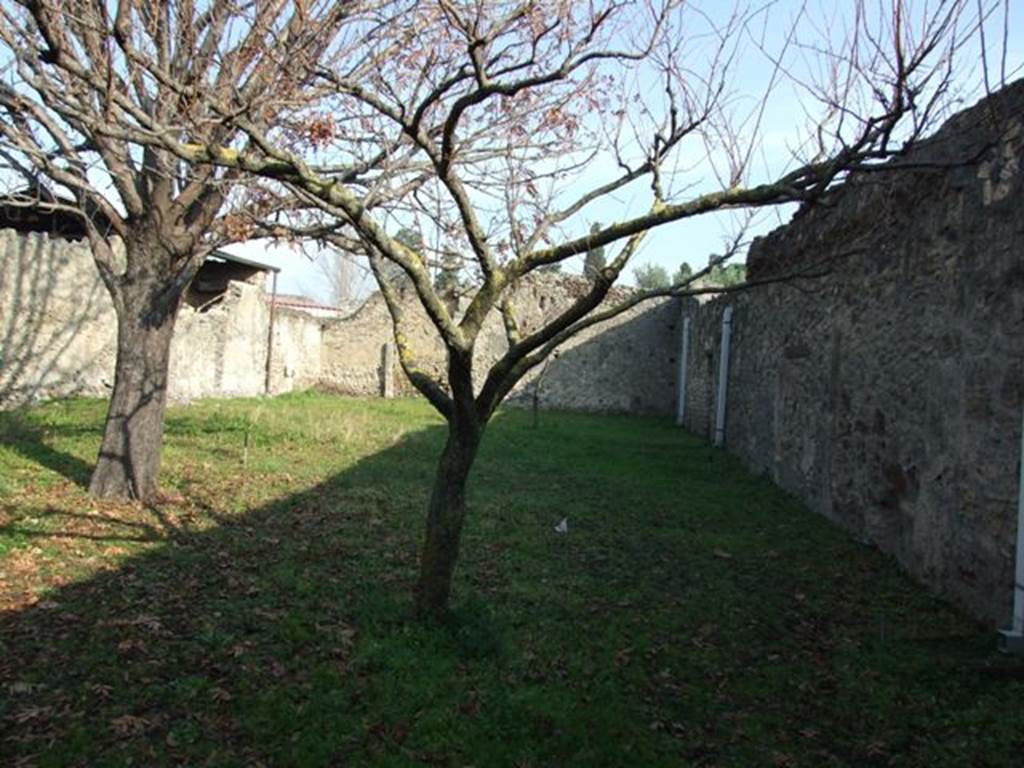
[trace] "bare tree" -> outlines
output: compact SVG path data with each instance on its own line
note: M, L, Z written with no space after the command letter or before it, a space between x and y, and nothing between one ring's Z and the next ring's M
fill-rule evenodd
M359 278L362 265L359 264L355 255L340 249L322 249L314 256L319 278L326 289L327 298L335 307L348 307L357 298L360 282Z
M465 486L489 420L514 385L570 336L652 296L687 293L735 248L671 288L636 293L617 304L606 302L610 288L633 258L648 230L724 209L768 207L788 202L812 202L846 175L889 158L926 131L946 105L957 49L977 28L976 4L954 0L933 3L910 16L905 2L851 3L842 18L812 18L806 6L797 7L778 38L770 37L768 17L787 8L780 4L704 12L681 2L480 2L441 0L435 3L393 2L380 4L358 28L363 34L318 73L333 93L316 108L333 116L329 150L342 159L343 176L245 113L211 95L211 108L249 135L253 147L240 152L200 137L185 142L142 123L125 138L159 145L190 161L235 169L288 183L326 216L320 236L367 254L392 316L400 362L410 381L447 420L448 432L428 508L415 605L422 616L446 611L466 511ZM612 251L571 305L539 327L522 327L511 297L527 275L602 247ZM458 312L439 295L430 276L431 260L394 234L414 220L439 252L457 253L474 267L479 280ZM807 119L784 164L759 163L765 107L783 87L799 91ZM396 284L385 265L398 265L447 350L447 375L438 381L420 369ZM591 230L586 223L593 205L625 191L647 190L646 210ZM506 328L507 350L488 370L474 370L475 343L487 320L496 315ZM768 77L759 98L747 98L733 80L743 59L752 54ZM595 159L616 170L595 179Z
M118 320L116 370L104 435L89 491L96 495L151 500L157 496L170 343L182 296L205 258L217 245L248 237L247 216L280 204L266 189L243 189L239 170L190 166L162 147L133 145L121 138L124 127L143 123L172 135L227 146L238 144L240 132L208 108L208 95L264 126L302 101L306 74L331 40L330 29L344 16L339 3L236 2L221 0L202 3L149 0L20 0L0 4L0 112L0 156L5 162L5 179L15 193L8 201L38 206L41 200L15 194L23 188L54 188L45 205L81 216L96 265L113 302Z

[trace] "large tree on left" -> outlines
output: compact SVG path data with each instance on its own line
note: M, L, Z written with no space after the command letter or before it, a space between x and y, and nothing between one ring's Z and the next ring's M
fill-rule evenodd
M134 124L159 125L170 135L200 135L229 147L239 141L226 116L209 110L207 98L191 98L182 82L268 125L286 104L292 111L306 93L308 70L324 54L345 5L331 2L144 0L0 0L0 149L4 182L11 189L54 189L49 203L81 216L96 265L118 316L115 379L102 442L89 490L93 495L151 501L157 497L171 338L183 294L210 250L247 234L246 222L272 195L266 190L243 189L237 172L208 166L189 168L161 148L132 146L120 137Z

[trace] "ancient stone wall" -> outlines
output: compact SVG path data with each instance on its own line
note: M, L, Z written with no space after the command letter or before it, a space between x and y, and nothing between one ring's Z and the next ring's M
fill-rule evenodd
M253 282L230 281L222 300L197 311L187 304L180 311L172 343L169 385L169 396L172 400L183 401L213 396L250 396L264 394L266 345L269 314L264 302L262 286Z
M278 307L275 311L273 348L271 362L270 393L274 394L309 389L319 385L323 379L323 323L321 319L301 311ZM260 358L261 374L265 363L265 343L268 319L257 329L264 341L262 348L264 356ZM265 316L270 310L264 301L260 303Z
M101 282L87 249L63 239L39 233L20 234L11 228L0 231L0 406L75 393L86 395L107 395L112 385L116 322L109 296Z
M894 165L902 169L863 174L789 225L754 243L747 261L752 280L802 272L828 274L683 307L693 324L687 372L686 424L692 431L712 436L723 308L730 303L734 310L727 402L726 448L865 541L893 554L913 575L995 623L1006 623L1010 607L1024 380L1024 167L1024 83L1020 83L950 121L937 136Z
M116 317L85 244L37 233L21 234L9 229L0 233L0 407L67 395L107 396L112 386L116 343ZM570 341L545 369L538 401L545 407L661 413L671 412L675 383L673 347L675 314L664 303L631 311ZM200 292L182 304L172 345L169 397L177 402L212 396L255 396L266 392L270 311L260 275L236 280L222 267L223 293ZM318 318L301 311L278 307L274 314L269 384L272 394L320 386L351 395L378 396L384 391L384 345L392 341L391 319L379 293L348 318ZM528 332L567 307L581 289L581 279L547 275L524 281L515 298L523 331ZM443 380L445 371L445 350L414 295L405 296L405 315L414 319L407 334L424 368ZM478 340L476 372L479 385L489 365L507 350L503 325L492 316ZM510 403L531 402L537 368L512 394ZM397 395L413 395L413 389L397 367L391 373Z
M610 321L587 330L563 345L547 366L529 372L507 399L511 405L531 403L537 378L541 377L538 396L541 407L579 410L671 414L676 380L674 345L677 317L669 302L660 301L631 310ZM390 317L382 298L377 294L349 319L325 322L322 383L347 394L376 395L382 390L383 346L392 340ZM568 307L583 286L581 278L555 275L538 275L524 281L513 296L521 331L526 335ZM407 295L402 314L411 320L406 334L420 368L442 381L445 376L446 359L443 344L414 296ZM490 365L506 352L508 347L501 319L495 314L488 319L477 341L474 373L478 389ZM412 394L412 387L400 372L395 377L398 394ZM623 294L617 291L612 300L622 299Z
M674 301L659 300L632 309L607 322L590 328L564 343L549 361L531 371L509 396L510 405L530 403L539 377L539 405L544 408L670 415L675 401L677 370L675 349L678 315ZM548 283L543 278L523 287L519 301L524 328L529 329L552 319L572 298L571 284ZM493 346L487 358L495 359L505 348L499 322L495 318L488 337ZM615 294L609 301L621 300L622 294Z
M40 233L22 234L8 228L0 231L0 408L38 400L72 395L107 396L112 388L116 350L116 319L110 298L100 280L86 244ZM185 302L178 317L171 351L169 397L177 402L212 396L251 396L265 393L269 308L266 303L260 274L244 280L227 279L225 292L213 302ZM301 313L278 309L275 324L271 385L274 393L312 386L320 380L321 322Z

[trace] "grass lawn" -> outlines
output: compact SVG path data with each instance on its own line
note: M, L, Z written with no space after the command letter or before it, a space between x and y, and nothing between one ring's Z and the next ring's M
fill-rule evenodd
M163 485L182 499L156 508L93 501L83 491L100 436L103 402L64 401L19 414L0 414L0 765L415 766L1021 766L1024 760L1024 666L994 654L995 637L911 583L886 558L856 543L723 453L659 420L545 413L537 430L526 413L504 412L489 429L469 490L470 509L450 622L423 626L408 618L425 502L444 431L438 418L420 401L364 401L309 394L264 401L215 401L169 410ZM552 529L567 516L567 535Z

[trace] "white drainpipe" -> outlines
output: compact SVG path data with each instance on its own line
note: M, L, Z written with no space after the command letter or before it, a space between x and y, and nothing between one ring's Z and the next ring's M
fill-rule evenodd
M718 382L718 394L716 402L716 420L714 445L723 446L725 439L725 428L727 385L729 366L732 316L732 306L726 306L723 312L720 351L720 362Z
M1010 628L1001 632L1001 650L1011 653L1024 654L1024 415L1022 415L1022 423L1018 510L1016 545L1016 555L1012 622Z
M683 426L685 418L686 404L689 347L690 327L690 318L684 315L682 325L682 345L679 372L679 385L676 425ZM686 311L685 305L682 311Z

